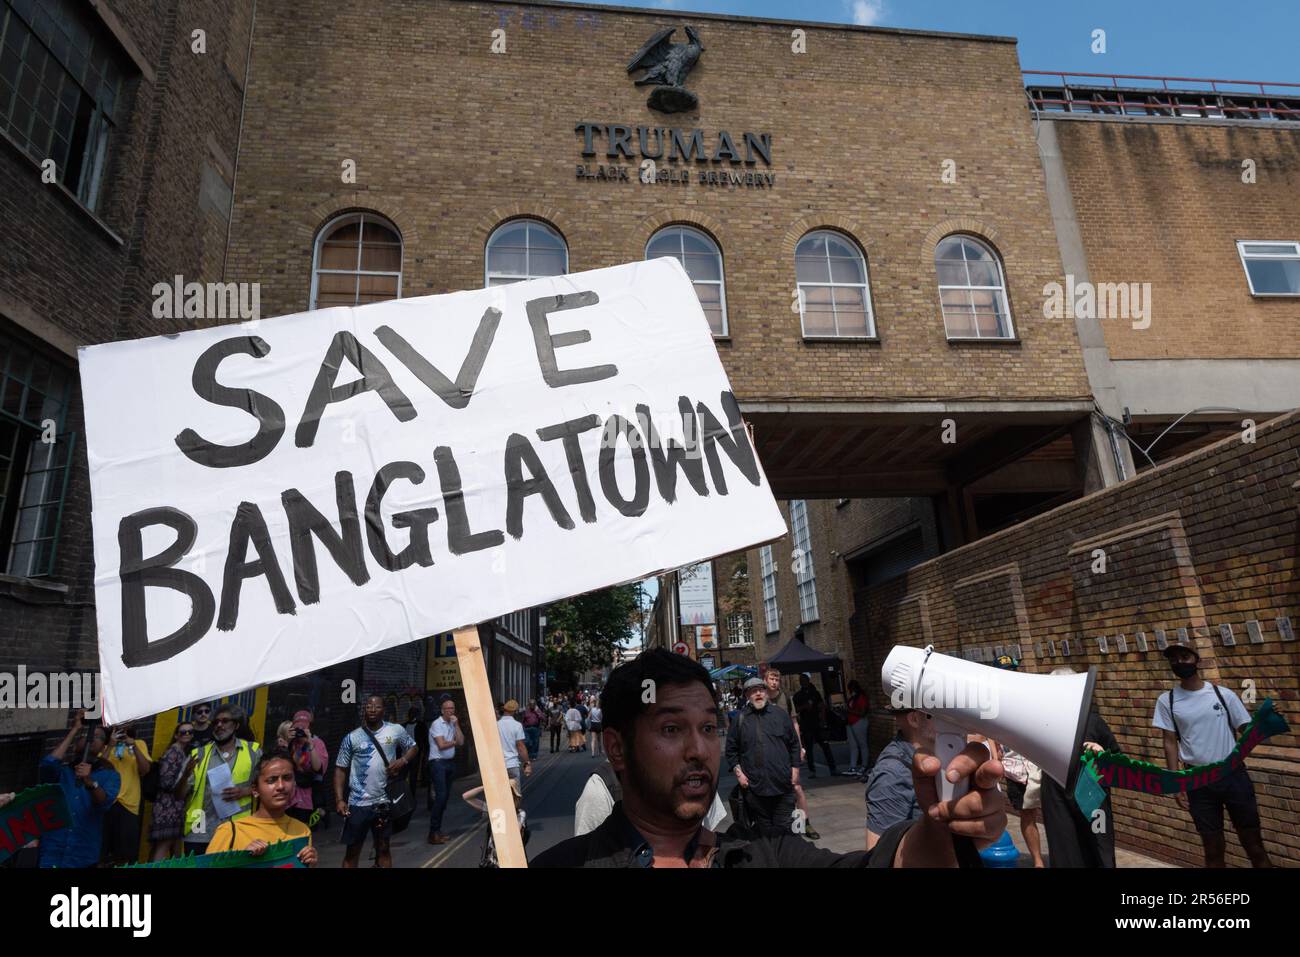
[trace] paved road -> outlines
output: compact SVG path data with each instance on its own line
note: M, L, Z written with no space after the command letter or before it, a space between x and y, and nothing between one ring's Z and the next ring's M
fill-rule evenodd
M531 777L525 779L524 795L531 836L526 852L531 857L573 835L574 806L588 778L603 756L594 757L588 752L550 754L544 741ZM486 833L486 819L461 799L461 793L482 783L476 774L456 780L444 820L444 831L451 839L449 844L438 846L427 844L429 813L422 794L410 827L392 840L393 865L400 868L457 867L478 867ZM340 867L344 848L337 842L342 828L336 815L327 832L318 832L315 839L323 867ZM372 859L368 841L361 863L368 867Z
M594 758L589 752L548 754L545 738L532 776L525 781L525 805L532 835L526 850L529 859L573 835L574 805L594 767L605 758ZM448 845L434 846L427 843L428 809L422 796L409 829L392 840L393 864L398 868L478 867L485 837L486 821L459 797L462 792L481 783L477 775L457 779L444 821L444 830L452 839ZM821 833L817 845L840 853L860 849L864 838L864 787L854 777L830 777L819 759L819 777L814 780L805 778L811 821ZM336 816L329 828L314 835L322 867L339 867L344 850L338 842L341 825ZM1170 866L1121 847L1117 852L1118 867ZM1010 815L1009 826L1014 842L1022 850L1019 867L1032 867L1015 814ZM734 784L734 777L725 772L718 788L724 799ZM839 742L833 746L841 768L847 764L847 745ZM361 864L369 867L372 857L368 843ZM1050 858L1045 838L1042 845Z

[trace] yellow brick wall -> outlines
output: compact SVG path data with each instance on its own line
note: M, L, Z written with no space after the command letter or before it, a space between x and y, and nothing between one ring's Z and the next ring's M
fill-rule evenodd
M482 286L485 239L504 218L529 214L550 221L567 239L572 272L640 259L653 231L670 221L692 223L712 234L723 249L731 336L718 347L741 398L1081 398L1090 394L1072 322L1042 319L1041 289L1062 270L1013 43L807 25L807 54L791 53L791 26L717 18L693 18L706 51L686 84L701 97L699 115L652 113L624 66L656 29L681 22L665 11L622 11L434 0L388 0L352 6L303 0L259 8L237 189L229 279L261 279L263 311L267 316L303 310L308 304L313 239L320 226L341 209L371 208L396 221L405 239L403 295L414 296ZM638 183L634 164L629 182L579 181L575 174L584 143L574 127L581 121L702 129L710 149L717 131L771 133L774 189ZM867 253L879 342L804 343L793 299L795 242L808 229L829 226L847 230ZM982 232L1004 256L1018 343L949 344L939 310L932 247L944 234L960 229ZM341 183L342 160L357 161L357 184ZM506 30L506 54L491 54L492 30ZM956 161L957 183L941 183L943 160Z
M1180 123L1176 124L1062 121L1055 123L1085 248L1091 282L1151 282L1152 311L1150 328L1138 329L1120 319L1101 322L1112 359L1199 358L1300 358L1300 299L1252 297L1236 246L1237 240L1300 240L1300 137L1294 129ZM1254 160L1255 183L1243 183L1243 160Z

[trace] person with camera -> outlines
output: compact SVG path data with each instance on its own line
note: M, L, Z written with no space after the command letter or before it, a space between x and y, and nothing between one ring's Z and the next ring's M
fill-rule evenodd
M127 725L120 725L109 729L109 745L104 755L105 759L119 773L120 787L116 800L106 812L104 822L105 846L104 850L108 863L113 866L135 863L139 856L141 828L142 779L147 775L152 765L147 742L134 740Z
M395 820L393 796L401 789L405 795L402 778L407 767L418 758L419 747L403 726L384 720L385 705L382 696L372 695L366 699L363 710L363 724L342 740L336 760L334 783L337 812L346 819L341 841L346 847L343 868L357 868L367 833L373 836L377 867L392 868L390 842Z
M59 783L65 798L69 815L69 825L46 833L40 837L38 857L41 868L94 868L100 861L104 816L117 798L120 786L120 775L104 758L108 737L104 727L85 728L83 724L84 710L77 710L66 736L52 752L41 760L38 773L40 783Z
M295 790L287 812L292 817L309 825L316 806L313 789L315 783L328 767L328 754L323 742L310 733L311 711L301 710L296 712L292 720L283 722L278 729L277 746L289 755L295 766Z

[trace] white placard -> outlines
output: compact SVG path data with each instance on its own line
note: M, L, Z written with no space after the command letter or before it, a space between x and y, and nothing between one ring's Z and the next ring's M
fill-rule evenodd
M696 625L716 622L713 587L713 569L712 562L703 562L681 569L678 574L678 588L681 625Z
M778 538L787 532L746 431L690 280L678 261L667 258L482 290L315 312L84 348L80 355L93 505L95 586L106 721L116 723L288 677L549 601L629 581Z

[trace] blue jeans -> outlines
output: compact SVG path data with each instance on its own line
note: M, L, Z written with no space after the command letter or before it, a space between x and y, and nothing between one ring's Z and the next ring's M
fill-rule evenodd
M441 832L444 813L448 803L455 769L455 759L433 759L429 760L430 779L434 794L434 801L431 809L429 829L430 836Z
M525 727L525 741L527 751L530 757L537 759L540 747L540 726L533 726L531 727Z

